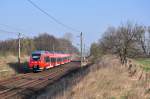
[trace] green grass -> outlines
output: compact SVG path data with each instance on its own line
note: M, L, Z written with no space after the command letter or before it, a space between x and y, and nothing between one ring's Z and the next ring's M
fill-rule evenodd
M128 99L128 96L121 96L120 99Z
M150 58L138 58L136 59L135 59L137 63L141 64L143 69L147 72L149 72L150 70Z

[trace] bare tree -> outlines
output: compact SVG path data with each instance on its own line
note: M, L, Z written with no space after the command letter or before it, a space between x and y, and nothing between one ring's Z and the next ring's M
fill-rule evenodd
M66 49L69 49L68 53L69 52L78 52L78 49L77 48L73 46L71 42L65 39L61 38L56 38L53 36L46 33L43 33L36 37L32 38L27 38L21 39L21 53L24 54L28 54L28 55L34 50L41 50L54 51L52 50L59 51L66 51ZM0 54L4 55L8 53L10 53L16 55L18 50L18 43L17 39L10 39L8 40L0 41Z
M133 30L133 27L131 23L127 23L126 25L123 25L119 27L116 29L113 27L109 27L105 33L104 37L103 38L100 42L100 46L101 44L102 46L103 47L105 51L110 52L108 53L118 54L118 55L120 58L122 64L126 63L127 60L128 50L131 49L132 46L134 41L134 38L136 34Z
M145 26L138 26L138 24L135 28L136 33L137 31L136 37L137 41L141 47L143 51L143 54L146 55L147 55L147 47L146 42L147 40L145 36L146 36L146 30Z
M71 42L72 42L73 38L73 34L71 33L65 33L63 37L65 39Z
M121 43L120 47L119 45L120 52L119 53L122 64L126 63L127 61L127 57L129 54L129 50L132 49L133 49L135 43L135 39L137 34L136 25L130 24L132 23L128 23L125 25L121 25L123 26L119 27L117 33L118 31L117 36L118 36L117 39L119 39Z
M97 43L93 43L91 46L90 50L90 54L96 56L97 57L100 52L100 50L98 48L98 44Z
M150 26L148 26L148 31L150 34Z
M98 47L100 51L98 52L108 53L117 54L120 58L121 63L124 64L127 62L127 57L132 57L136 55L138 54L136 53L139 53L142 48L144 51L144 53L146 53L145 40L144 36L145 34L145 29L144 27L137 24L132 24L131 22L127 22L127 24L122 25L117 28L111 27L108 28L102 38L99 40Z

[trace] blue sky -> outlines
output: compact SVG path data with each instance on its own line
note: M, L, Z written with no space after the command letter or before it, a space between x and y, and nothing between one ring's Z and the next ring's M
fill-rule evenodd
M39 6L44 10L53 16L57 19L65 24L70 26L83 32L84 34L85 41L87 46L90 46L91 43L97 41L101 36L106 29L110 26L117 26L128 21L129 20L133 22L136 22L143 25L150 26L150 0L31 0ZM80 42L79 41L79 37L78 39L77 37L80 33L67 29L59 25L45 15L35 8L26 0L0 0L0 26L0 30L14 31L19 31L29 36L35 36L39 34L40 33L46 32L50 34L54 35L57 37L61 37L64 33L69 32L74 34L74 43L76 46L76 41ZM16 38L16 35L12 34L7 34L0 31L0 40L11 38ZM11 26L11 28L7 26L8 27L1 25L1 24L5 24Z

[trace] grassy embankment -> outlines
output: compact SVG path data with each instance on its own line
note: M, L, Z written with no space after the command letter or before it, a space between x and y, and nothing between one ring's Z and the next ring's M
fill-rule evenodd
M48 88L44 94L40 95L37 99L83 99L149 99L150 97L149 81L134 79L135 77L138 78L136 75L131 76L129 73L128 69L126 67L122 67L117 57L107 56L105 56L98 62L93 65L89 68L89 72L85 75L83 77L83 71L73 75L72 77L66 78L65 78L62 80L57 84L55 84ZM59 91L58 92L54 90L56 89ZM78 78L81 78L79 81ZM53 95L56 94L57 92L57 95ZM61 88L61 92L60 90Z
M144 70L144 71L149 72L150 72L150 58L138 58L134 60L136 61L136 62L141 65Z

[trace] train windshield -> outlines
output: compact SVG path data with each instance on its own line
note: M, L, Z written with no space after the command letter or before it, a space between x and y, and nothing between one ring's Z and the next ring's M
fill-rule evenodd
M41 60L40 59L41 54L32 54L32 59L35 61Z

